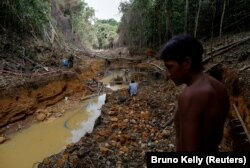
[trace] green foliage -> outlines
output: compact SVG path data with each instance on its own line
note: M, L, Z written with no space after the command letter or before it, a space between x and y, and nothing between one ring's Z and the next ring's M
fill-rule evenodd
M180 34L184 33L185 21L187 24L187 33L193 34L196 28L196 18L198 18L197 31L197 37L202 38L207 38L219 34L220 25L223 11L223 6L224 0L201 0L201 5L199 9L199 0L189 0L188 2L187 20L185 17L185 6L187 1L183 0L131 0L128 2L124 2L120 4L120 10L123 14L118 30L119 34L119 43L130 47L131 48L142 49L148 47L159 49L161 45L174 35ZM245 31L250 29L250 15L249 11L250 7L250 0L226 0L227 3L223 23L222 32L226 32Z
M75 33L83 40L86 46L86 47L90 47L92 42L92 38L93 40L95 35L94 32L94 27L92 24L94 21L94 9L88 6L85 2L81 1L79 5L69 11L72 30Z
M103 24L108 24L112 26L118 26L118 22L116 20L112 19L107 19L109 20L99 20L97 21Z
M120 35L123 40L123 42L122 43L127 45L131 48L133 49L134 47L139 45L140 47L145 46L152 35L152 31L153 27L152 22L149 22L153 19L154 7L153 9L153 4L154 4L152 0L132 0L134 1L130 1L130 4L125 2L120 4L120 11L124 13L119 29Z
M66 7L63 12L65 17L70 17L70 21L72 32L83 41L87 47L95 45L102 48L112 44L113 40L117 38L117 31L119 34L119 44L128 46L128 47L142 50L147 47L159 49L159 47L174 35L180 34L184 32L185 23L187 23L187 33L193 34L196 28L195 21L198 17L198 23L196 32L198 38L208 38L219 34L222 17L224 0L201 0L201 5L199 9L199 0L189 0L188 17L185 19L185 0L132 0L121 3L119 9L123 14L120 24L113 19L103 20L95 20L95 15L94 10L87 5L84 0L72 1L72 4L79 3L78 6L70 7L71 0L57 0L60 6ZM43 34L43 29L50 19L51 15L51 5L55 0L51 1L47 0L1 0L0 5L0 25L1 29L9 30L23 34L28 33L39 35ZM228 33L233 32L246 31L250 29L250 0L226 0L226 5L222 27L222 33Z
M106 20L97 20L95 24L96 35L98 43L99 44L95 44L100 48L108 48L113 47L113 41L117 35L116 31L117 33L118 22L113 19L110 19Z
M15 31L29 32L37 34L41 34L43 26L48 21L50 14L50 10L49 3L48 1L34 0L2 0L0 6L0 17L3 18L0 23L3 27L14 30Z
M184 4L185 6L184 2L186 1L179 0L175 0L177 1L173 1L172 7L173 25L175 28L173 33L176 34L183 33L184 21Z

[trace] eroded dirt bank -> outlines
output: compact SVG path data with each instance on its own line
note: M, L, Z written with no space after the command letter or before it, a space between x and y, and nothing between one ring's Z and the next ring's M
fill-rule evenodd
M48 72L41 75L37 75L34 79L29 79L24 85L12 87L5 91L1 92L0 107L0 134L5 135L4 137L11 133L15 132L29 125L34 122L44 120L50 117L60 117L63 113L65 111L70 108L74 105L79 101L71 101L74 100L81 100L79 99L89 93L86 87L86 82L90 80L97 75L99 71L103 68L103 61L94 60L90 61L90 59L88 66L82 67L79 66L75 68L69 69L62 69L56 72L52 73ZM60 100L70 97L68 100L73 102L67 105L66 105ZM21 78L16 77L17 80ZM60 105L60 108L57 107ZM59 104L57 103L62 102Z

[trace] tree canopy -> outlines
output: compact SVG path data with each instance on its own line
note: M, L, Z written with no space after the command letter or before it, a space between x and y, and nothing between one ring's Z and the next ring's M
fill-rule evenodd
M250 30L250 0L158 0L133 0L125 1L120 4L119 10L123 15L119 23L113 19L103 20L96 19L94 9L87 5L84 0L27 0L2 0L0 3L0 25L2 30L10 30L16 32L23 32L20 34L30 34L42 37L45 36L45 30L50 28L52 24L55 28L63 27L62 32L72 41L81 41L85 47L105 48L109 48L113 46L115 40L118 46L126 46L137 49L153 48L158 49L164 43L173 36L178 34L189 33L201 39L207 39L216 36L220 37L224 34L246 31ZM52 30L47 34L51 33L50 37L54 34ZM120 38L117 39L117 32Z
M116 20L112 19L107 19L109 20L97 20L95 23L95 27L96 33L97 43L93 43L93 47L94 46L98 48L112 48L113 46L113 42L117 35L117 31L118 23Z
M39 34L41 35L42 29L44 24L49 21L50 10L49 5L50 5L49 1L31 0L2 0L0 3L0 18L1 16L0 26L3 28L9 29L13 31L19 32L23 32L23 33L27 32Z
M127 45L133 48L140 48L142 49L146 47L158 48L166 41L173 36L179 34L188 33L200 38L205 39L214 36L218 36L224 33L247 31L250 27L250 15L249 11L250 7L250 0L241 0L237 1L231 0L129 0L131 1L121 3L120 10L123 14L118 30L119 34L119 44Z

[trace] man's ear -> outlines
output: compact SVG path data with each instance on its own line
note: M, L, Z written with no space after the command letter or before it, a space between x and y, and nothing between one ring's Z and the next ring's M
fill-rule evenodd
M185 57L185 58L182 64L185 69L190 69L192 62L191 58L189 57Z

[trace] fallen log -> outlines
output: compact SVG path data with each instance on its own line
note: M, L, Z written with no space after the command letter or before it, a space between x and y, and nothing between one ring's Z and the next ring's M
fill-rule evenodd
M91 94L93 95L89 95L81 98L80 100L83 101L93 98L99 95L97 94Z

